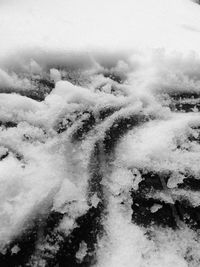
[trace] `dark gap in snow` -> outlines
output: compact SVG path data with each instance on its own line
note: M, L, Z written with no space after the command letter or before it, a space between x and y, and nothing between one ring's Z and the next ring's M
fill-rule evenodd
M96 262L96 256L97 242L98 238L102 235L103 231L101 219L102 205L100 202L97 207L91 207L87 213L76 220L77 226L68 236L64 237L61 243L60 243L58 252L53 259L49 260L47 266L56 266L57 263L61 267L67 267L65 266L76 267L85 267L90 266ZM76 254L78 252L80 245L84 241L87 245L87 252L85 256L81 262L77 259Z
M96 121L94 115L90 112L86 112L88 111L82 113L85 115L86 115L86 117L84 116L83 120L81 120L80 124L81 124L72 135L72 142L75 141L81 141L85 136L93 127L94 126Z
M188 136L188 140L191 142L195 142L200 143L200 126L191 126L191 130L192 128L195 132L195 134L191 134Z
M0 127L10 128L17 127L17 123L12 121L3 121L5 122L1 121L0 122Z
M200 94L199 92L195 92L192 91L188 92L167 92L161 95L161 101L164 101L165 105L169 106L172 111L179 112L191 112L196 111L194 110L200 111Z
M132 190L132 200L133 202L132 207L133 211L132 216L133 221L138 224L146 227L152 225L152 224L159 225L167 227L170 227L174 229L179 226L179 219L178 214L176 208L172 203L168 203L158 199L154 199L153 197L148 197L148 193L154 194L157 192L163 192L167 196L166 192L167 188L167 183L171 173L158 173L150 171L144 170L145 171L140 170L142 178L142 180L139 184L139 187L137 191ZM160 205L159 209L154 212L150 209L155 205Z
M44 78L40 78L28 77L29 80L30 78L30 84L28 88L10 87L6 87L0 88L0 93L14 94L18 94L30 98L39 102L43 101L45 99L46 95L50 93L54 87L55 86L54 82L50 81L49 80Z
M163 186L160 177L160 175L162 175L162 176L165 181L166 184L169 178L169 174L158 174L158 173L151 171L144 171L146 172L141 172L142 174L142 179L143 179L139 184L139 190L141 193L144 192L148 192L153 189L156 190L163 190Z
M157 197L153 198L153 194L159 193L160 195L164 193L168 199L173 200L173 196L168 197L171 192L167 193L162 183L160 176L161 175L167 185L170 174L160 174L149 171L149 172L142 173L142 180L139 184L138 190L132 190L132 198L133 202L132 207L133 212L132 216L132 220L139 225L146 227L153 225L158 225L164 227L169 227L174 229L178 227L176 216L178 216L178 220L182 221L184 223L189 227L196 230L200 228L200 206L194 206L185 198L184 194L177 200L173 203L164 201ZM177 185L177 189L184 189L187 195L188 190L199 191L200 187L200 180L196 179L190 175L187 175L183 182ZM153 209L154 206L158 206L158 209ZM152 196L147 196L149 192Z
M183 103L174 103L170 105L171 110L174 111L180 111L189 112L193 112L194 110L194 108L198 110L199 112L200 110L200 104L199 102L199 104ZM199 101L200 102L200 99Z
M59 134L65 131L70 127L71 127L73 123L71 119L70 121L70 118L67 118L62 121L58 123L58 125L54 128L56 128L56 132Z
M106 107L98 111L94 112L90 110L87 110L81 111L76 114L75 113L70 116L61 118L63 120L59 122L55 128L57 132L57 133L61 133L65 131L72 126L74 122L78 120L80 121L78 126L76 127L78 128L73 131L71 138L72 138L72 142L78 141L82 141L87 135L89 131L93 129L96 125L120 109L120 107ZM75 115L76 119L77 120L72 119L74 115Z
M200 93L198 92L189 91L187 92L174 92L168 93L171 98L175 100L191 99L196 99L200 98Z
M39 264L40 261L44 261L46 265L44 266L50 266L50 262L55 258L59 248L60 244L63 240L64 235L58 231L57 227L58 227L60 223L64 216L64 214L55 211L51 211L48 215L46 219L42 220L41 221L41 225L39 229L38 230L38 236L35 248L35 251L34 251L29 259L27 266L35 266L35 264Z
M21 92L17 91L16 93L21 94L19 95L25 96L32 99L37 101L39 102L44 101L45 98L48 93L49 93L48 90L44 89L39 89L41 90L29 90L19 91Z
M77 70L64 69L56 68L60 71L62 80L67 81L68 81L74 85L81 86L87 86L91 81L90 82L90 77L88 77L88 75L83 73L83 71L76 69Z
M121 108L113 107L105 107L105 108L100 110L100 111L95 112L95 113L91 111L89 112L87 118L84 117L80 124L82 125L78 126L78 129L74 131L74 132L72 135L72 141L79 141L83 140L90 130L92 130L94 126L98 123L102 122L105 119L110 116L119 109ZM87 111L85 112L83 112L83 114L87 113Z
M51 233L51 231L52 231L58 226L60 222L63 218L64 215L62 213L55 211L51 211L48 215L46 219L44 221L44 225L42 226L45 226L43 230L43 232L44 236L45 236Z
M107 70L108 71L104 71L103 73L104 77L109 78L114 81L120 84L122 84L126 79L125 75L124 75L117 73Z
M105 107L105 108L99 111L99 118L101 121L113 114L113 113L117 111L122 107Z
M185 200L184 199L181 201L176 201L175 204L176 209L178 212L181 219L182 220L190 227L195 230L199 230L200 228L200 206L194 207Z
M20 161L23 160L24 157L22 157L24 156L18 153L15 153L15 157Z
M47 93L46 90L29 89L23 89L7 88L3 88L5 89L0 89L0 93L13 94L18 94L22 96L25 96L32 99L37 101L40 102L44 100Z
M24 159L23 155L13 150L9 150L9 148L0 158L0 160L2 160L8 157L10 153L13 154L16 159L20 161L24 161Z
M40 90L42 88L48 88L49 90L49 94L54 87L55 87L55 83L47 79L41 78L37 78L32 81L35 83L36 83Z
M43 235L44 238L48 235L57 227L60 221L63 217L62 213L52 211L45 219L45 217L37 216L23 232L10 243L5 254L0 254L0 266L10 267L25 266L34 266L30 263L32 256L36 253L39 242L44 242L44 239L40 240ZM18 251L13 250L14 247Z
M0 160L2 160L6 158L9 154L9 152L7 150L2 156L1 154Z
M200 179L198 179L190 175L191 176L186 177L188 178L183 179L183 183L179 184L178 183L178 188L188 190L199 191L200 189Z
M98 142L95 143L93 151L91 154L90 160L88 168L90 173L90 178L88 184L88 192L89 200L90 202L90 198L95 194L97 194L97 196L102 202L103 204L104 200L104 195L103 188L101 182L103 178L102 168L104 167L103 164L102 160L106 160L102 157L104 157L104 155L102 155L103 149L102 144L103 143L98 141Z
M157 225L165 227L170 227L174 229L178 228L177 227L176 221L173 215L173 212L169 203L166 203L162 201L156 200L153 198L145 198L145 194L143 195L139 192L134 192L133 190L132 195L133 202L132 207L133 212L132 214L132 218L133 222L141 226L148 227L152 225ZM151 207L156 204L161 206L159 210L155 212L155 213L151 211Z
M143 123L147 121L148 120L147 116L140 114L141 115L135 114L133 115L127 115L127 117L122 117L117 118L110 128L106 131L104 141L105 153L109 153L108 154L112 153L113 150L117 142L127 131L132 129L133 127Z
M65 131L73 125L73 124L78 122L78 126L76 128L73 132L71 136L71 138L72 142L79 141L83 140L86 135L94 126L96 122L96 120L95 116L93 112L89 110L82 110L77 112L71 113L68 117L64 116L60 122L59 122L55 128L57 132L57 133L61 133Z
M101 215L103 207L101 202L95 207L91 207L86 214L78 218L76 222L77 227L67 236L58 230L57 227L63 218L64 214L52 211L46 218L47 219L39 217L31 223L33 226L27 229L18 237L13 240L9 245L5 254L0 254L0 266L4 267L35 266L40 266L38 262L44 261L46 266L56 266L56 265L65 267L66 265L72 267L80 266L82 267L91 266L92 263L96 262L96 257L97 241L103 233L103 229L101 219ZM78 252L80 245L83 240L87 245L87 253L80 263L75 254Z
M102 203L99 203L95 209L95 207L91 207L86 214L80 217L76 221L76 228L67 236L63 233L59 231L57 227L65 215L54 211L50 212L46 218L39 217L31 223L32 226L27 229L18 237L13 240L9 245L5 254L0 254L0 266L4 267L34 266L38 266L41 261L45 261L45 266L55 266L57 265L63 267L67 266L74 267L79 266L84 267L89 266L96 261L96 257L97 241L103 233L103 229L101 219L102 210L103 208ZM80 245L83 240L87 245L87 253L80 263L75 254L78 252Z
M0 266L5 267L9 267L28 266L26 264L33 253L34 253L37 240L38 236L39 226L40 225L39 221L35 221L32 223L34 226L29 228L23 233L18 237L16 238L10 243L8 248L5 254L0 254ZM17 252L12 252L15 247L17 248Z

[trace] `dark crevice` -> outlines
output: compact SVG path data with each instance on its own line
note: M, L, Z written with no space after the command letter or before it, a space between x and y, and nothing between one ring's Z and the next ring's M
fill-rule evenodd
M2 89L1 88L0 93L13 94L13 93L16 94L30 98L39 102L43 101L48 93L48 92L45 91L47 90L38 90L37 88L33 89L16 89L10 88L12 89L8 88L10 89Z
M163 185L163 181L166 185L171 173L160 173L160 174L150 171L149 172L140 170L142 179L137 190L132 190L132 197L133 201L132 208L133 209L132 220L137 224L145 227L149 227L153 225L158 225L163 227L178 228L185 223L189 227L196 230L200 228L200 206L194 207L183 197L178 200L174 201L174 203L168 203L153 197L153 194L157 192L169 194L173 201L173 195L169 192L167 192L167 187ZM177 188L181 189L197 191L200 189L200 181L191 176L187 176L182 182L184 183L178 184ZM151 207L156 204L160 206L157 211L152 212ZM149 192L152 197L147 197Z
M188 190L199 191L200 189L200 180L195 178L191 176L188 177L183 180L183 183L179 184L178 183L178 188Z
M34 79L34 82L40 87L45 87L49 89L49 94L54 87L55 87L55 83L52 81L46 79L42 79L43 78L39 79Z
M103 172L102 168L105 166L101 166L105 164L103 164L102 160L105 160L103 153L103 149L102 144L101 142L96 142L94 146L94 149L92 153L90 158L90 162L88 167L90 175L89 183L88 187L88 191L89 199L96 193L98 197L102 202L104 201L104 197L103 188L101 182L103 178Z
M175 92L171 93L165 93L162 95L164 102L168 103L167 106L169 106L172 111L177 112L192 112L195 110L200 111L200 93L198 92Z
M96 113L86 110L81 112L81 114L77 114L77 120L79 120L79 126L73 131L71 139L72 139L72 142L81 141L87 136L88 132L94 128L97 124L101 122L105 119L110 116L116 111L120 109L120 106L119 108L115 107L108 107L96 112ZM61 133L65 131L72 126L74 122L68 117L67 119L63 118L62 122L59 122L57 127L56 125L56 132ZM80 118L83 117L83 119Z
M4 121L6 122L0 121L0 127L10 128L17 127L17 123L12 121Z
M16 238L10 243L8 248L5 254L0 254L0 266L11 267L26 266L28 265L26 265L34 251L35 251L35 247L37 240L38 236L39 226L40 224L38 220L37 220L33 222L32 221L33 227L26 229L26 231ZM15 246L20 250L16 253L12 253L12 248L16 247Z
M149 198L147 199L139 193L133 192L132 193L132 200L133 198L132 211L133 209L132 218L133 222L141 226L148 227L155 225L166 227L170 227L174 229L177 228L176 220L173 215L173 212L169 203L161 202L163 201L156 200L153 198ZM151 211L151 207L156 204L162 205L161 206L161 207L157 212L153 212Z
M121 107L107 107L99 111L98 118L102 121L113 114L117 111L120 110Z
M92 113L88 113L87 116L87 118L84 118L80 123L81 126L76 129L72 135L72 142L77 141L82 141L80 140L84 139L85 135L94 127L96 121L94 115ZM86 114L85 112L84 114Z
M41 266L37 265L41 260L45 262L45 266L51 266L53 267L57 265L63 267L67 266L72 267L84 267L89 266L96 261L96 250L97 242L103 233L101 218L103 207L100 202L97 207L91 207L86 214L76 219L76 228L67 236L59 231L57 227L63 218L64 214L52 211L46 218L40 216L31 223L32 226L28 228L18 237L13 240L9 245L5 254L0 254L0 266L4 267L34 266ZM76 257L76 253L78 252L80 245L84 241L87 245L87 251L85 256L81 261ZM16 252L12 249L17 246L20 250ZM55 248L55 250L48 250L49 246ZM46 245L47 243L47 247L44 247L41 251L40 246Z
M148 120L147 116L143 115L133 114L135 115L130 115L126 117L120 117L116 119L112 125L105 133L105 137L103 141L104 145L105 153L109 154L112 153L115 146L119 139L135 126L136 126L140 125Z
M170 107L172 111L180 111L189 112L193 112L194 109L198 109L196 110L200 111L200 103L196 104L186 103L173 103L168 107Z
M191 92L180 92L168 93L171 98L175 100L191 99L195 99L200 98L200 94L199 92L195 92L189 91Z
M44 79L32 79L31 82L31 88L24 88L26 89L20 88L6 87L0 89L0 93L14 94L18 94L22 96L25 96L32 99L37 101L40 102L44 100L47 94L49 94L55 86L54 82Z
M157 190L163 190L163 185L160 178L161 174L165 181L165 183L167 183L170 176L170 173L163 174L165 173L160 174L152 171L148 171L150 172L141 172L142 174L142 180L139 184L139 190L141 193L144 192L146 193L151 191L152 189Z
M114 81L120 84L122 84L125 80L126 79L125 75L122 75L121 73L121 75L111 71L107 71L106 73L106 71L103 73L104 77L109 78Z
M103 233L103 229L101 220L101 216L103 207L100 202L96 208L92 207L86 214L77 219L77 223L78 227L76 227L68 237L66 237L61 245L58 253L49 266L55 266L55 264L59 264L60 267L64 267L67 265L70 267L85 267L90 266L96 262L96 250L97 242ZM76 253L78 252L80 245L83 240L87 245L87 253L81 263L76 257Z
M1 154L0 160L2 160L6 158L9 154L9 152L7 150L2 156Z
M47 226L44 227L44 238L41 243L45 242L51 246L56 249L52 251L47 248L41 251L37 251L33 254L29 263L40 261L41 259L45 262L45 266L57 266L63 267L67 266L72 267L82 267L91 266L91 264L96 262L96 250L97 242L103 233L103 229L101 221L102 205L100 202L97 207L92 207L83 215L76 220L76 226L69 235L66 236L65 234L59 231L56 227L58 223L63 216L64 215L60 214L58 216L51 218L50 223L51 227L49 227L49 221ZM85 255L81 260L76 256L78 251L83 241L87 246Z
M200 229L200 206L194 207L189 204L186 200L181 200L183 201L176 201L175 204L176 209L179 213L180 218L191 228L195 230L196 230Z

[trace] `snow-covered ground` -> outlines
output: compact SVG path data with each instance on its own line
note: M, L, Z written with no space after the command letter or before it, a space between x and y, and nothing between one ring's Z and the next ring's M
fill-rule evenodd
M143 267L173 267L198 267L200 263L200 241L199 237L200 221L200 22L200 4L187 0L117 0L73 0L61 1L47 0L1 0L0 5L0 207L0 266L50 266Z

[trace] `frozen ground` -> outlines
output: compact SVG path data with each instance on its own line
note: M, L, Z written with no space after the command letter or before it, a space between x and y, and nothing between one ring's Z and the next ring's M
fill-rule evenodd
M1 43L0 49L0 266L11 267L19 266L104 267L200 267L200 259L200 76L200 6L193 2L185 0L171 0L167 3L161 0L121 1L76 1L40 1L10 0L0 2Z

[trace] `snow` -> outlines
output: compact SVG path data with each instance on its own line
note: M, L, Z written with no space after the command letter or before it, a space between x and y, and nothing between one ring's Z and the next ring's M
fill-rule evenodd
M184 143L184 139L187 135L187 131L192 123L199 125L199 115L195 113L190 115L182 114L174 114L169 117L165 117L161 120L150 121L147 125L136 130L135 129L127 135L118 147L117 152L119 156L119 163L131 168L132 166L140 168L146 165L153 169L158 171L171 170L175 171L182 170L188 166L197 176L199 172L198 164L199 156L198 144L196 144L196 152L192 149L187 152L183 150L176 149L177 142Z
M55 4L53 0L49 1L45 0L41 1L14 1L1 4L1 31L6 34L6 39L2 45L2 52L13 51L13 47L21 48L40 47L50 49L54 48L70 50L91 49L101 49L107 48L111 51L121 49L133 49L132 45L150 47L155 46L172 48L176 47L182 50L194 48L198 49L198 26L199 21L198 6L186 0L171 0L167 2L157 0L145 1L133 1L127 0L125 4L121 0L117 2L113 0L109 1L87 0L83 2L79 0L61 1ZM190 42L192 37L195 42ZM131 28L131 34L128 33ZM15 21L14 25L11 21Z
M162 209L162 205L156 204L154 204L151 208L151 212L153 213L157 212L161 207Z
M80 245L78 252L76 253L76 257L78 260L78 261L82 262L82 261L86 255L87 249L87 244L83 241Z
M52 81L57 82L61 80L61 76L60 72L56 69L52 68L54 69L50 69L50 76L51 80L54 80Z
M90 166L95 144L104 140L108 130L121 119L136 116L146 117L147 121L137 125L118 140L110 160L106 157L101 164L103 180L101 184L107 206L102 222L106 233L97 242L97 267L141 267L150 266L154 267L189 266L184 256L188 248L187 241L192 248L193 261L190 266L197 267L199 256L199 244L194 233L187 227L176 231L154 227L155 239L150 241L145 234L145 229L132 222L132 203L131 190L137 190L143 179L140 170L171 174L163 192L149 192L146 197L172 204L177 200L185 199L194 207L198 207L200 203L198 192L180 190L176 187L183 183L188 172L198 180L200 172L200 143L187 140L191 136L197 139L200 118L198 108L200 89L200 15L200 6L188 0L142 0L110 1L102 0L68 1L10 0L0 2L1 43L0 48L0 119L2 123L0 130L0 252L5 252L6 245L29 228L31 220L39 216L43 217L51 211L59 212L64 215L57 227L66 236L77 227L76 219L87 213L90 208L97 208L101 200L96 192L87 192L91 179ZM194 105L193 112L184 113L170 110L170 95L192 93L198 97L190 99L190 104ZM95 117L95 124L81 141L73 140L73 135L87 120L91 114ZM82 241L76 254L77 261L83 261L88 251L87 243ZM103 120L100 116L100 112L110 109L115 111ZM159 204L155 204L149 210L156 214L163 206ZM42 95L39 101L29 98L32 91ZM14 254L19 253L21 248L16 245L10 250ZM61 133L57 131L61 122L66 130ZM182 103L189 103L187 98L176 100ZM89 200L88 193L93 193Z

